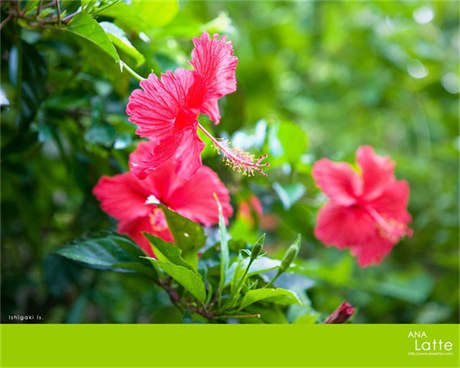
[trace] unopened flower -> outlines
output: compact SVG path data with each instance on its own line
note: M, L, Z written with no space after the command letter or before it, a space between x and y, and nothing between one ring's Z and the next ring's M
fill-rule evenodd
M323 323L326 324L342 324L347 322L351 317L355 311L355 308L354 308L348 303L344 301Z
M364 266L380 263L382 259L403 236L412 234L412 230L407 226L412 219L406 209L409 195L409 184L403 180L396 180L394 176L394 164L389 158L376 155L372 147L368 146L361 146L357 151L357 162L361 172L354 171L348 163L336 163L326 159L322 159L315 163L312 172L317 184L330 199L319 212L315 232L315 236L328 246L333 245L341 249L350 248L352 254L357 256L359 265Z
M141 89L134 90L130 96L126 111L129 116L129 120L138 126L136 133L142 137L147 137L152 144L144 147L144 157L131 162L131 167L138 176L143 178L166 162L173 160L176 164L176 171L185 177L190 176L201 166L201 152L205 146L196 133L198 128L208 136L229 165L243 173L250 174L255 170L262 172L262 167L268 165L261 162L265 157L257 159L250 154L230 147L227 142L215 138L198 123L198 114L205 114L218 125L220 118L218 99L236 90L235 70L238 58L234 56L231 42L214 35L211 39L205 31L200 38L194 38L194 47L190 63L194 70L177 69L173 72L169 70L159 78L154 74L150 74L148 78L140 82Z
M149 243L141 232L147 232L157 236L168 242L174 242L163 212L157 204L161 203L183 216L205 225L211 225L218 222L218 208L212 193L216 193L223 208L223 214L226 219L232 215L233 210L229 203L230 199L227 189L212 170L205 166L200 167L190 179L185 180L176 174L176 166L174 162L168 162L151 173L142 181L131 172L124 173L110 177L105 176L101 178L93 190L94 195L100 200L102 209L110 215L119 220L118 231L128 235L150 256L154 256L153 252ZM139 145L138 149L142 149L144 142Z

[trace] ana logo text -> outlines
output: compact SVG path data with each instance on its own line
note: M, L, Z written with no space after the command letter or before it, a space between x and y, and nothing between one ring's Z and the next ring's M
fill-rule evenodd
M453 343L450 341L443 340L440 338L431 338L427 335L426 331L414 331L410 330L408 336L409 339L413 339L413 343L410 348L409 355L451 355L453 348Z

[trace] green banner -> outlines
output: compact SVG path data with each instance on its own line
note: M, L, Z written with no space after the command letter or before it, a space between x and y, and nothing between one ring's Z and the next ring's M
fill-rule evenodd
M459 325L35 325L1 325L1 367L297 367L459 367Z

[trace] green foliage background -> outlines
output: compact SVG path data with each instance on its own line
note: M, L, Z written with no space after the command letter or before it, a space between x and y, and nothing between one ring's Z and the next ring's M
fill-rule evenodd
M27 19L11 20L1 31L2 207L2 322L11 322L9 315L41 315L46 322L158 322L177 322L181 319L163 292L126 274L92 271L53 254L59 247L83 235L115 228L115 222L102 212L90 191L102 175L111 175L127 170L128 157L139 141L124 111L129 94L139 83L114 62L118 56L142 76L186 66L194 38L204 30L228 35L239 58L237 70L238 91L221 100L222 121L216 128L203 118L203 123L218 136L231 137L234 145L262 154L269 153L271 166L267 177L242 177L224 166L210 147L204 151L204 162L215 170L231 192L235 215L229 228L233 237L254 241L263 232L267 232L268 251L275 256L283 253L298 232L304 238L297 271L312 280L305 287L313 309L331 313L344 299L358 308L354 323L435 323L458 322L459 259L458 248L458 184L460 55L459 2L444 1L324 2L319 1L277 2L133 1L131 5L82 0L83 7L111 34L123 30L128 40L111 35L116 48L98 38L83 38L75 19L67 26L52 25L34 26ZM348 253L324 246L312 236L317 210L325 202L310 177L311 164L322 157L353 162L355 149L364 144L372 144L378 153L390 155L397 162L396 177L410 181L411 191L409 209L413 217L413 237L402 240L381 265L360 269ZM249 222L236 209L253 192L260 198L266 217ZM80 1L60 1L65 16L79 10ZM21 7L34 10L38 1L21 2ZM8 16L8 1L2 4L2 21ZM432 10L433 20L423 24L423 14L427 18Z

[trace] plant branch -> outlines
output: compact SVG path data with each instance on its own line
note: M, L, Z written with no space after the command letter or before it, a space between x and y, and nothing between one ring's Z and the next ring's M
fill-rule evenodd
M61 23L61 14L60 1L58 0L56 0L57 17L57 21L60 26Z
M13 18L13 14L11 12L0 24L0 30Z

